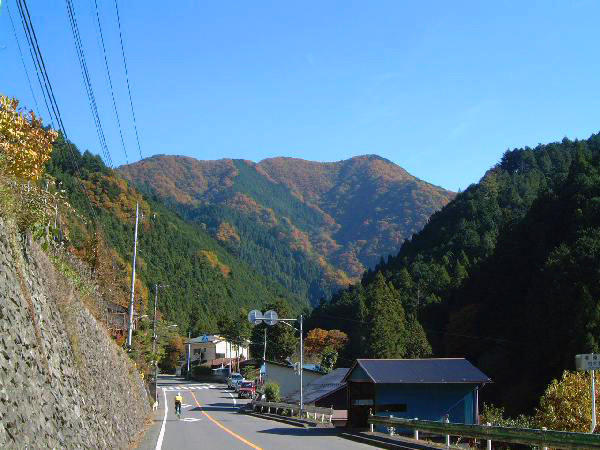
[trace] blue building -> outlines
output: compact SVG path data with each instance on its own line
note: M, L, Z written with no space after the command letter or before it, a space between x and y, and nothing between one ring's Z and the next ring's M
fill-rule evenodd
M447 359L358 359L343 380L348 386L347 402L348 414L348 427L366 427L369 413L404 418L418 418L424 420L442 420L447 416L452 423L475 424L478 420L478 390L484 385L493 381L464 358L449 358Z

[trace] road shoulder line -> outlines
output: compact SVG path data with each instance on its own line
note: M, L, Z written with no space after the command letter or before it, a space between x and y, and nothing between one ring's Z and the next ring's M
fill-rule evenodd
M167 415L168 411L167 399L166 394L166 392L163 388L164 402L164 415L162 424L159 436L157 442L155 450L161 450L165 432L166 420Z

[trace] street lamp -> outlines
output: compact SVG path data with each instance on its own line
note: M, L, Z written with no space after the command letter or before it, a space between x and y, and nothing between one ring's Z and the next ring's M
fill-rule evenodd
M300 342L300 415L302 416L304 403L303 405L303 315L300 315L298 319L285 319L279 318L277 313L272 310L267 311L264 315L258 310L252 310L248 315L248 319L253 325L257 325L264 321L268 326L273 326L280 322L295 329L295 327L287 322L299 322Z

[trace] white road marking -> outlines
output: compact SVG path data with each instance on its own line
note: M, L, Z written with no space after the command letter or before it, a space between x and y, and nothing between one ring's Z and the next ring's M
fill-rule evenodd
M166 387L162 388L167 391L175 391L194 390L198 390L214 388L214 386L202 385L197 385L195 386Z
M161 450L165 431L166 419L168 411L166 392L163 388L164 402L165 410L162 424L160 433L158 438L157 443L155 450Z
M181 419L182 421L187 422L193 422L200 421L203 419L197 418L185 418Z
M236 406L236 400L234 396L229 391L228 394L229 395L231 396L233 401L234 407Z

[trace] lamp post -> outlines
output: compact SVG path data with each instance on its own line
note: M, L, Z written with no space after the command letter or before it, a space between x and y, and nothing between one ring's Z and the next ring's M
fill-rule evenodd
M299 322L300 342L300 365L299 369L300 381L300 415L302 416L304 403L303 405L303 315L300 315L298 319L285 319L279 318L276 312L272 310L267 311L263 316L262 311L252 310L248 315L248 319L253 325L257 325L264 321L267 325L272 326L280 322L295 329L295 327L288 322ZM265 339L265 358L266 356L266 337Z

